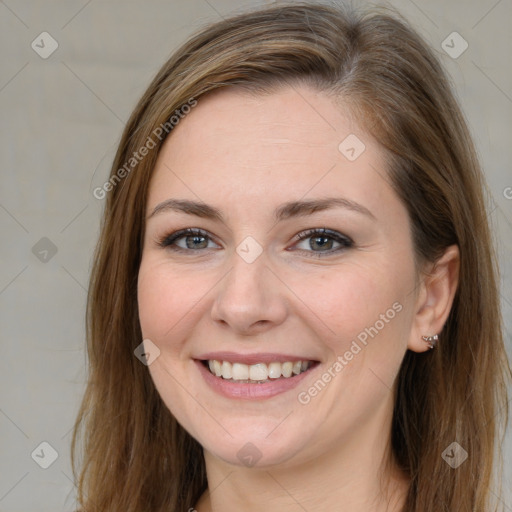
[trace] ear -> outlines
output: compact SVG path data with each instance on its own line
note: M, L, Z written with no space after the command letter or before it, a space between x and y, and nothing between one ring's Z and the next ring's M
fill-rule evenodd
M460 255L458 245L452 245L447 248L442 256L423 273L415 306L415 312L408 347L411 351L422 352L429 350L429 346L422 336L432 336L440 333L449 315L459 280ZM444 341L440 337L439 344Z

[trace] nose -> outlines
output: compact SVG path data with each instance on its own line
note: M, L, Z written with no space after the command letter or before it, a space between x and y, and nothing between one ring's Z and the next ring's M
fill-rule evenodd
M211 316L213 320L224 328L229 328L238 334L249 335L260 333L279 325L285 320L287 313L287 306L284 285L274 274L267 265L265 253L261 254L254 262L248 263L235 252L232 258L232 268L216 288L217 292L211 310Z

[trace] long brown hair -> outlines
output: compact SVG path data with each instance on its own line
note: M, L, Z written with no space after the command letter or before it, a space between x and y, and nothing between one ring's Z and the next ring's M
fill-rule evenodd
M103 220L90 283L87 314L88 386L76 421L72 444L72 463L78 489L78 501L85 512L153 512L184 511L194 506L207 484L202 448L176 421L156 391L147 369L133 354L142 339L137 310L136 282L141 258L147 190L157 155L168 131L172 137L170 118L211 90L237 86L256 93L269 92L280 86L306 83L341 100L356 118L383 145L389 161L388 176L410 216L417 262L434 262L448 245L458 244L461 252L460 280L454 303L437 348L423 355L407 351L399 373L393 418L392 447L397 461L412 479L404 510L409 512L488 511L499 435L508 423L507 380L511 374L502 336L496 260L487 221L483 176L467 126L440 63L422 39L397 13L381 8L362 11L340 7L296 2L252 11L208 26L180 47L157 74L128 121L113 164ZM454 470L440 456L453 441L459 443L469 454L467 461ZM143 158L132 160L142 147L148 148ZM162 135L156 128L167 126Z

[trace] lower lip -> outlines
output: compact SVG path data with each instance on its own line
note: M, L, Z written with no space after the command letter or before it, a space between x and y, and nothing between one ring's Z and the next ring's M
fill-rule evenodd
M223 396L234 399L266 399L286 392L297 386L317 365L300 374L287 378L281 378L262 383L238 383L235 381L226 380L221 377L217 377L208 370L201 361L195 360L201 374L205 381L213 390Z

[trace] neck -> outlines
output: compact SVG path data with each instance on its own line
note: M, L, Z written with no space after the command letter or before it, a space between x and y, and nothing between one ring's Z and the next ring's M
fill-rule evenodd
M363 426L359 425L352 432L341 439L337 446L305 461L295 464L290 461L286 466L270 466L266 468L246 468L229 464L205 451L205 460L209 487L196 506L197 512L233 512L241 510L248 512L283 512L339 510L341 505L344 512L399 512L403 509L410 480L393 462L390 448L391 420L388 407L383 407L381 417L375 416ZM382 428L383 423L390 428Z

